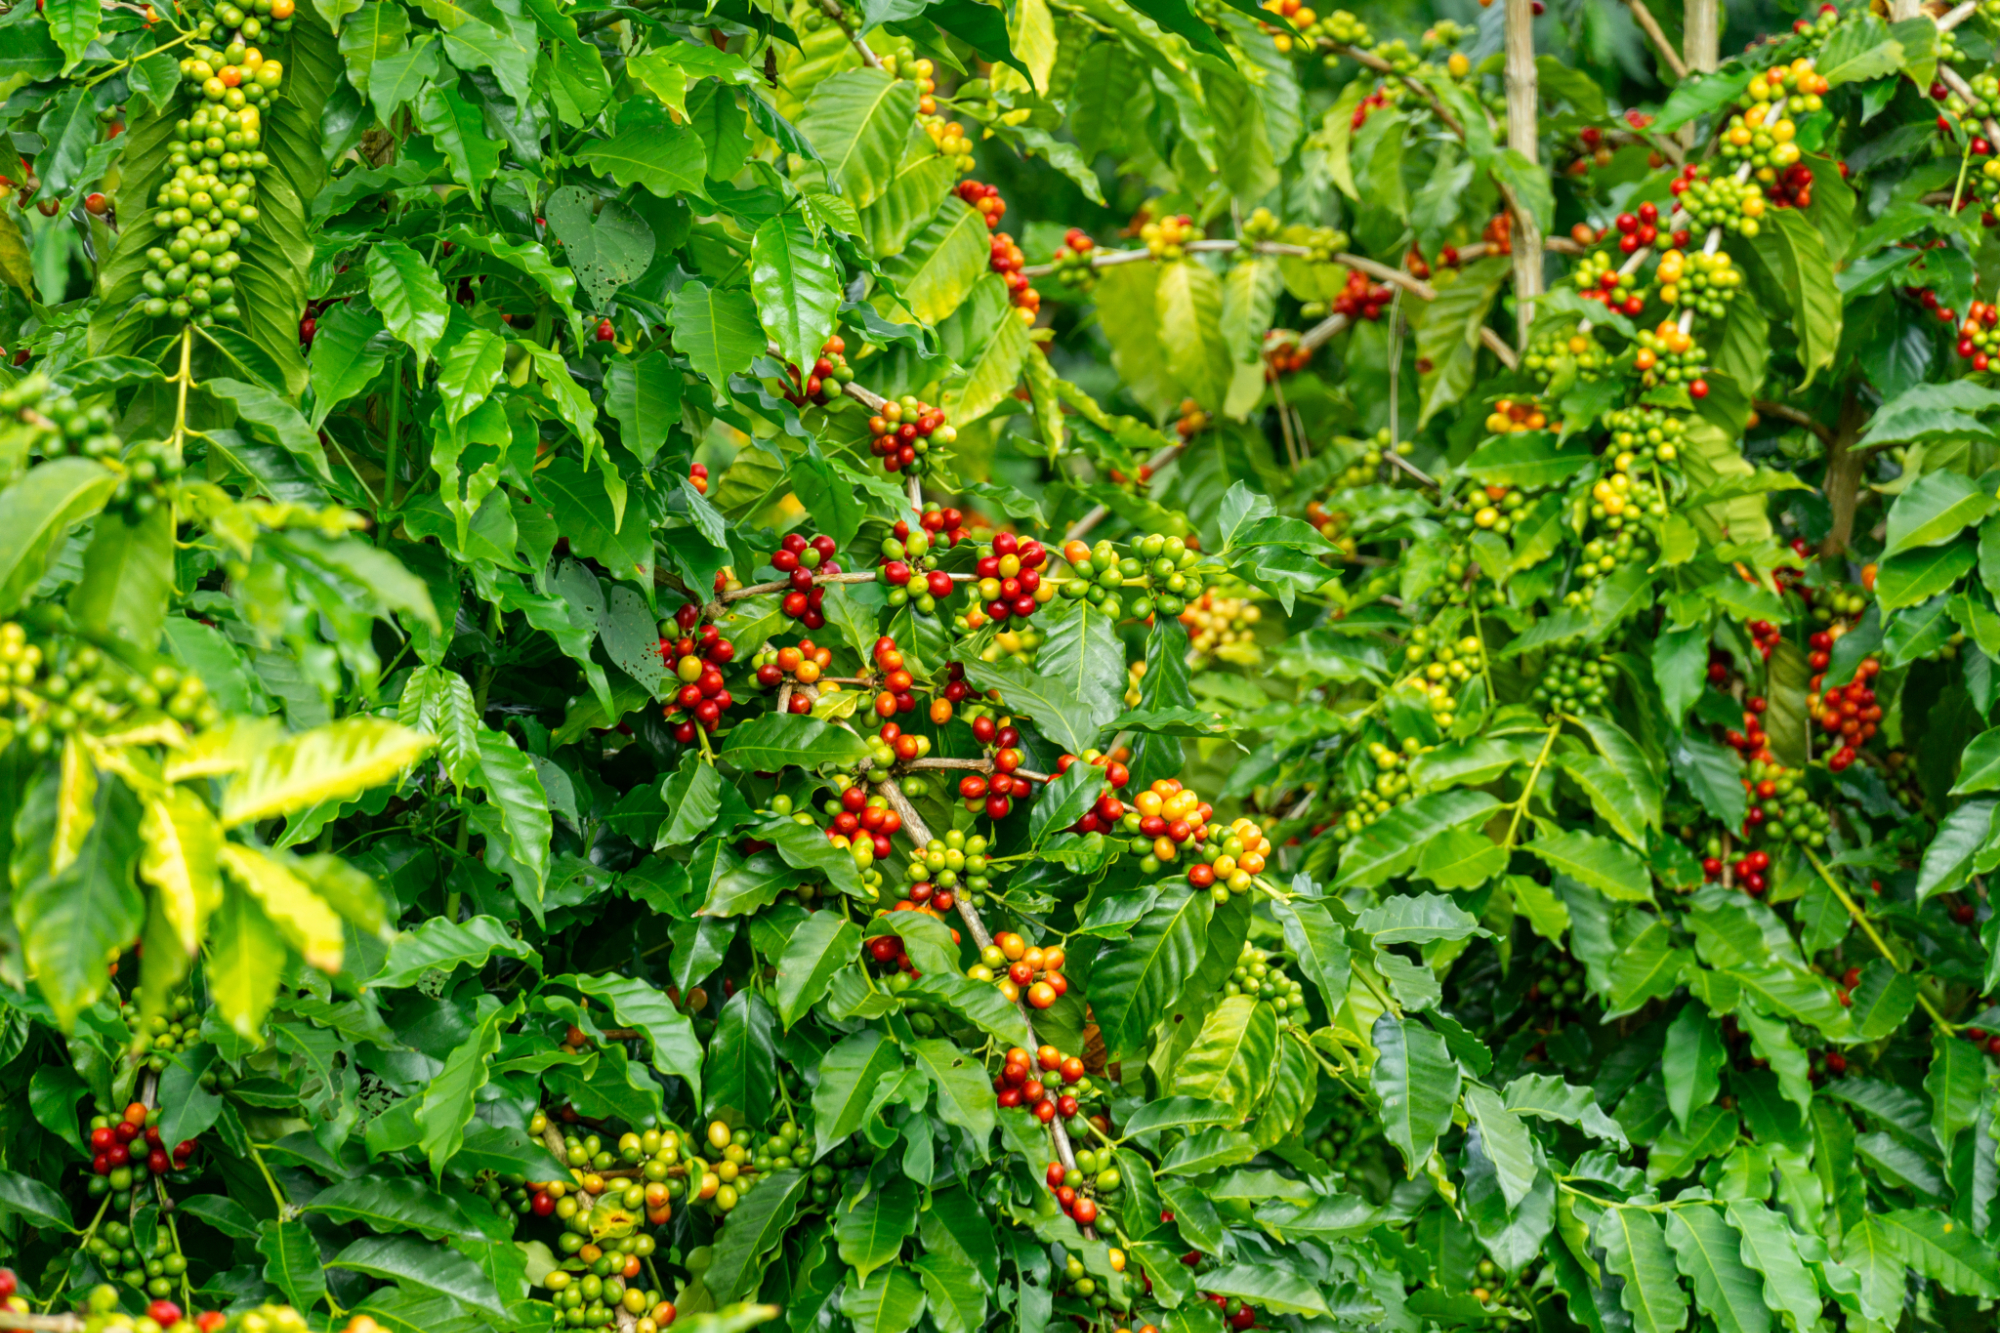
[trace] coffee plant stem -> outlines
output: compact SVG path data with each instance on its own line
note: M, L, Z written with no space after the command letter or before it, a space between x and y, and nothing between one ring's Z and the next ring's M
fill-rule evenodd
M1908 970L1902 961L1889 947L1867 915L1816 854L1807 849L1806 856L1826 886L1842 904L1850 917L1863 931L1880 956L1900 973ZM1945 1019L1932 1002L1929 996L1920 987L1916 998L1936 1025L1948 1035L1956 1034L1956 1027Z
M1643 0L1625 0L1627 8L1657 54L1677 80L1685 79L1689 71L1686 63L1674 48L1652 13Z

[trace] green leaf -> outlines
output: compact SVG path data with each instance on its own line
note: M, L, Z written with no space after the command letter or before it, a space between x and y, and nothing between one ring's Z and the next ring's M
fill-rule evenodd
M693 1097L699 1102L702 1092L702 1048L688 1016L675 1007L664 992L639 979L612 974L568 976L560 980L584 994L608 1004L617 1023L638 1030L650 1046L654 1068L662 1074L679 1077L687 1083Z
M40 1181L14 1172L0 1171L0 1215L13 1215L23 1218L30 1226L45 1230L57 1230L74 1234L75 1230L70 1221L70 1209L59 1193Z
M916 1231L917 1201L915 1188L907 1179L897 1178L836 1213L834 1231L840 1259L852 1267L859 1281L865 1283L873 1272L898 1258L904 1241Z
M742 990L724 1004L703 1065L704 1105L711 1116L723 1110L738 1112L748 1123L757 1124L767 1119L777 1095L778 1071L774 1040L776 1033L775 1016L766 1001L754 991Z
M1840 342L1843 313L1842 301L1824 238L1814 223L1799 210L1778 209L1769 211L1751 245L1784 292L1789 296L1799 341L1799 354L1809 385L1817 371L1831 364Z
M1525 847L1553 870L1566 875L1618 902L1650 902L1652 898L1651 873L1637 852L1618 843L1576 829L1559 829L1549 822L1537 819L1538 837Z
M263 1222L255 1250L265 1259L262 1272L265 1281L278 1289L296 1309L310 1310L325 1295L326 1285L318 1244L303 1220L282 1218Z
M1070 753L1080 753L1096 744L1100 728L1096 713L1073 693L1065 682L1003 659L992 663L976 659L965 663L966 679L980 690L998 690L1013 712L1031 715L1042 734Z
M502 1302L491 1277L477 1263L455 1252L412 1237L400 1236L365 1237L351 1243L325 1265L330 1268L340 1268L447 1297L474 1308L497 1309Z
M1028 324L1019 319L1015 310L1009 306L1000 314L997 326L972 366L965 382L946 402L951 423L959 427L984 417L1009 398L1020 380L1032 342Z
M1722 1333L1767 1333L1771 1322L1758 1276L1741 1259L1742 1239L1726 1220L1720 1208L1712 1204L1694 1203L1667 1211L1665 1231L1682 1273L1690 1279L1697 1304Z
M1274 1011L1249 994L1240 994L1227 997L1208 1013L1197 1036L1175 1065L1170 1092L1231 1105L1239 1117L1247 1114L1258 1093L1266 1083L1275 1062L1279 1035Z
M794 766L815 769L827 764L852 764L867 756L867 743L846 727L819 718L775 713L762 715L731 730L721 750L722 757L743 771L771 771Z
M551 193L543 208L550 227L563 247L572 272L595 306L605 307L619 289L639 279L651 265L657 248L654 233L643 217L630 206L617 201L600 201L580 186L565 186Z
M367 247L366 267L370 299L383 317L388 330L416 353L420 370L447 328L449 309L447 294L434 268L410 246L400 241L383 241Z
M983 1065L951 1042L943 1039L918 1039L909 1044L910 1053L936 1089L938 1112L945 1121L966 1131L977 1145L986 1145L997 1123L991 1085Z
M1418 357L1430 367L1419 374L1419 426L1426 424L1442 411L1462 401L1474 385L1480 351L1480 334L1510 270L1510 261L1491 257L1466 265L1453 283L1440 289L1435 300L1422 310L1416 336ZM1502 439L1483 446L1465 466L1509 468L1527 463L1509 464L1498 455L1506 452Z
M907 1268L895 1267L885 1273L881 1282L863 1286L850 1275L849 1284L841 1293L840 1311L852 1325L856 1333L906 1333L915 1326L925 1307L925 1291L919 1280Z
M1719 1030L1702 1005L1691 1002L1683 1006L1668 1028L1661 1068L1665 1081L1667 1101L1676 1123L1685 1129L1692 1111L1712 1103L1720 1090L1720 1072L1728 1060Z
M447 423L459 422L487 400L505 372L506 342L498 336L481 328L465 326L440 361L436 386L445 406Z
M107 989L106 962L129 948L144 922L144 904L134 878L140 858L141 803L123 781L107 774L100 781L74 745L66 747L64 763L39 768L13 814L12 916L27 970L65 1030ZM274 973L279 959L271 958L264 965Z
M500 920L482 915L459 922L435 918L395 938L379 971L365 983L372 990L408 987L434 968L451 971L463 965L482 969L496 953L525 962L539 972L540 955L524 941L514 937Z
M1460 1091L1461 1075L1442 1037L1420 1022L1384 1015L1376 1020L1372 1036L1378 1055L1369 1080L1379 1103L1384 1136L1400 1151L1411 1179L1422 1170L1449 1122Z
M1801 1260L1799 1240L1782 1215L1754 1200L1740 1199L1726 1203L1726 1219L1742 1236L1740 1259L1763 1278L1763 1303L1767 1309L1782 1313L1795 1333L1814 1333L1823 1327L1821 1294L1813 1277Z
M43 9L49 32L65 56L64 73L84 57L86 49L97 39L102 16L101 0L48 0Z
M1878 570L1876 588L1877 602L1884 613L1918 604L1949 590L1974 568L1977 557L1975 545L1968 541L1915 550L1883 560Z
M422 1102L416 1114L422 1133L420 1144L431 1165L433 1180L441 1184L444 1168L463 1144L465 1128L473 1118L477 1093L489 1083L492 1057L500 1048L503 1027L518 1018L522 1003L503 1008L495 1004L479 1018L468 1038L454 1046L438 1073L425 1086Z
M74 622L84 631L138 645L154 645L159 642L174 584L174 523L170 508L160 507L135 521L125 516L105 516L97 523L91 544L85 552L83 577L70 596L69 609Z
M1558 447L1554 436L1546 432L1524 432L1498 436L1483 443L1459 469L1482 484L1527 487L1558 485L1590 464L1594 456L1587 450L1563 450Z
M310 375L313 396L309 424L316 431L337 406L364 390L383 369L395 340L387 331L380 315L364 305L346 301L331 308L318 320L311 348Z
M736 289L711 290L701 282L688 282L674 296L671 313L676 347L687 355L696 370L718 390L726 389L730 375L746 371L767 345L751 295Z
M1496 809L1500 803L1487 793L1462 789L1430 793L1395 807L1347 843L1342 851L1336 885L1340 887L1373 887L1413 867L1427 841L1445 830L1469 824Z
M816 1136L815 1159L824 1157L833 1147L858 1129L879 1082L904 1068L898 1049L877 1030L864 1029L839 1041L822 1060L819 1081L813 1092L814 1127Z
M982 215L955 197L948 197L932 222L917 235L905 251L882 265L884 275L912 314L924 324L935 324L956 310L988 268L990 256L989 232Z
M643 463L650 463L667 438L670 428L680 420L683 383L681 374L663 351L653 350L636 357L615 359L605 371L605 408L619 424L622 442Z
M1990 837L1996 809L2000 809L2000 800L1985 798L1962 803L1944 820L1923 853L1915 888L1916 901L1920 904L1936 894L1956 889L1970 872L1974 858Z
M1948 1157L1958 1134L1972 1126L1980 1113L1982 1095L1987 1087L1987 1059L1982 1051L1961 1037L1934 1030L1932 1038L1932 1060L1923 1085L1932 1107L1931 1129Z
M482 727L478 734L480 784L499 813L512 859L528 872L538 893L547 878L553 824L549 802L531 758L519 749L510 735Z
M1162 30L1180 36L1195 50L1214 57L1230 65L1234 65L1234 57L1207 22L1197 15L1186 0L1133 0L1132 7L1157 23Z
M1676 1333L1687 1325L1688 1297L1677 1281L1674 1256L1654 1215L1635 1207L1615 1206L1604 1210L1593 1227L1592 1237L1605 1253L1605 1266L1622 1279L1621 1301L1638 1333Z
M233 885L226 887L219 909L212 915L204 972L217 1013L242 1039L258 1041L281 976L278 964L284 958L285 944L275 925L248 892Z
M754 1294L764 1274L763 1260L779 1245L808 1192L811 1176L803 1170L782 1170L771 1173L737 1204L713 1242L713 1258L703 1280L717 1303L732 1302Z
M2000 787L2000 728L1993 728L1981 733L1968 744L1960 756L1958 776L1949 794L1962 795L1993 790Z
M0 568L0 616L17 611L44 576L71 528L99 511L117 486L117 476L98 462L74 457L63 457L41 463L0 493Z
M1887 519L1887 540L1881 556L1885 559L1916 548L1934 545L1950 540L1991 513L1995 507L1995 498L1980 489L1971 477L1946 469L1923 474L1895 499Z
M1519 1114L1575 1125L1595 1137L1622 1147L1626 1146L1626 1136L1619 1124L1602 1113L1591 1090L1570 1085L1552 1075L1534 1074L1516 1078L1505 1087L1506 1106Z
M1221 409L1234 373L1234 360L1221 330L1223 291L1221 280L1197 259L1186 259L1161 264L1154 293L1157 334L1165 359L1166 372L1188 396L1213 413Z
M319 1213L338 1223L364 1222L374 1230L414 1231L438 1240L453 1237L476 1238L481 1233L455 1201L420 1180L406 1176L372 1175L339 1182L316 1195L304 1211Z
M1530 1134L1517 1113L1509 1109L1500 1095L1482 1085L1472 1084L1465 1088L1465 1105L1469 1120L1478 1127L1482 1152L1491 1163L1509 1209L1518 1208L1533 1188L1538 1170Z
M392 779L432 746L432 737L383 719L357 716L298 734L257 752L224 791L222 815L225 826L232 827L294 812L322 801L351 797Z
M1101 952L1093 967L1093 1011L1107 1048L1115 1056L1139 1050L1145 1034L1157 1021L1204 956L1214 901L1210 893L1179 884L1164 891L1127 937Z
M1329 1317L1331 1313L1323 1295L1315 1286L1292 1270L1275 1264L1239 1263L1223 1266L1203 1275L1201 1281L1203 1290L1227 1297L1233 1297L1280 1314Z
M831 251L817 246L803 219L794 212L766 220L756 231L752 245L751 289L764 331L776 342L784 359L807 374L831 332L841 297L841 272Z
M1960 1295L1989 1298L2000 1294L2000 1273L1991 1250L1980 1242L1972 1230L1943 1213L1929 1210L1906 1209L1883 1214L1877 1219L1891 1251L1922 1276L1937 1282L1946 1290Z
M914 84L872 67L839 72L814 86L797 127L811 141L825 167L828 180L858 210L867 207L887 191L903 154L916 113L918 94Z

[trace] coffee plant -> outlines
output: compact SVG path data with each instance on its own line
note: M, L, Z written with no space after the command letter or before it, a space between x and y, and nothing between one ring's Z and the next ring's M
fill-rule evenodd
M1999 6L1453 0L1320 11L1298 0L152 0L18 0L0 13L0 117L11 148L0 236L0 1328L58 1333L1003 1333L1411 1332L1472 1326L1644 1333L1984 1330L2000 1310L2000 759Z

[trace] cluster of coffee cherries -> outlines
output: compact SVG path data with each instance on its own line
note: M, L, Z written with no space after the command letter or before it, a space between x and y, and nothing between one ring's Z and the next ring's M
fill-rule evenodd
M1670 463L1677 461L1686 426L1685 418L1660 408L1643 404L1612 410L1605 417L1611 447L1615 450L1614 459L1629 454L1631 461L1623 470L1629 471L1632 465L1651 462Z
M892 536L884 540L881 548L882 580L888 587L887 604L893 608L911 604L922 614L934 614L941 599L950 596L954 582L950 574L937 567L934 558L966 537L958 509L927 509L914 530L905 519L897 522Z
M1762 896L1769 888L1768 873L1771 867L1771 857L1767 851L1759 849L1749 851L1735 860L1730 866L1734 884L1740 890L1753 896ZM1703 871L1706 882L1716 882L1721 879L1724 863L1719 855L1711 854L1703 858ZM1772 780L1772 790L1774 794L1778 791L1777 783ZM1713 851L1719 852L1719 844Z
M1655 244L1659 233L1659 215L1657 206L1649 201L1639 205L1636 211L1619 213L1614 219L1613 226L1618 234L1617 248L1622 254L1630 255Z
M1381 1137L1378 1121L1365 1104L1351 1097L1335 1097L1328 1106L1328 1118L1320 1128L1306 1140L1305 1147L1331 1169L1353 1174L1379 1146Z
M1544 389L1559 377L1593 381L1600 378L1611 366L1612 358L1590 332L1577 328L1568 331L1552 330L1535 336L1521 361L1521 365Z
M1131 775L1126 763L1130 752L1121 747L1109 753L1089 749L1081 756L1065 754L1058 759L1058 776L1067 774L1078 762L1103 770L1104 786L1098 799L1091 808L1072 825L1069 831L1083 836L1115 830L1128 811L1117 794L1129 785ZM1136 678L1131 677L1128 667L1128 706L1136 706Z
M1169 261L1181 259L1185 252L1184 247L1189 241L1201 239L1201 231L1186 214L1144 221L1139 230L1139 235L1155 259Z
M0 413L25 428L27 450L48 459L68 456L96 460L118 473L118 483L105 508L133 519L143 517L169 501L184 467L177 452L165 440L136 442L127 449L113 429L112 411L102 403L85 408L37 372L0 392Z
M1483 488L1484 503L1470 513L1470 527L1488 530L1503 536L1511 532L1522 508L1527 505L1531 497L1523 488L1492 484ZM1450 577L1463 577L1465 571L1461 569Z
M945 446L954 443L957 437L956 428L948 423L944 412L910 395L897 400L886 400L877 414L869 417L870 453L882 459L885 471L920 476L928 469L928 455L932 446Z
M993 756L994 771L991 775L969 774L959 780L957 793L968 811L996 820L1007 818L1013 812L1017 801L1025 800L1033 790L1034 780L1018 772L1025 759L1024 752L1018 748L1018 732L1012 727L1002 728L1002 736L1013 736L1012 744L1003 743Z
M1177 436L1184 442L1191 439L1212 424L1212 418L1195 399L1185 398L1179 406L1174 426ZM1150 479L1146 474L1151 470L1142 466L1141 484Z
M1816 589L1803 587L1799 590L1810 606L1810 617L1821 624L1841 620L1849 620L1863 616L1870 602L1868 594L1859 587L1844 585L1831 585Z
M554 1308L556 1329L608 1330L628 1321L631 1333L656 1333L673 1322L678 1312L661 1291L647 1288L621 1274L599 1275L591 1267L581 1272L561 1267L548 1272L540 1283L549 1293L549 1302ZM618 1239L644 1245L650 1255L654 1244L652 1236L638 1235Z
M697 727L713 734L733 699L723 680L722 669L735 658L734 642L721 635L715 624L702 623L700 606L692 602L681 605L672 619L661 622L660 654L672 667L681 686L663 712L680 744L693 743Z
M1691 397L1698 400L1707 396L1708 386L1702 376L1706 367L1706 352L1670 318L1651 331L1641 330L1636 340L1633 365L1640 373L1642 383L1649 388L1662 383L1685 383Z
M831 663L831 649L816 645L809 639L802 639L798 645L779 648L766 647L751 657L757 683L765 689L778 689L788 677L798 684L811 686L817 684ZM791 713L801 714L811 711L812 700L806 692L794 692L788 706Z
M172 1294L186 1272L187 1262L184 1256L176 1252L172 1235L166 1227L159 1228L149 1245L142 1245L125 1222L113 1220L104 1224L84 1246L85 1253L116 1281L160 1301Z
M1584 256L1569 276L1584 299L1600 302L1610 309L1636 318L1643 310L1647 298L1641 281L1636 275L1624 272L1614 264L1610 252L1593 252ZM1588 233L1591 229L1579 223L1581 233Z
M931 93L924 93L919 100L919 123L939 155L952 161L958 174L970 171L975 164L970 142L966 136L963 126L933 111L927 113L922 109L926 103L936 107ZM927 73L919 79L919 89L933 81ZM915 61L915 67L920 69L932 63L928 59Z
M83 1333L224 1333L307 1333L307 1322L293 1307L266 1304L227 1315L220 1311L203 1311L189 1318L174 1301L156 1297L136 1316L121 1308L119 1295L112 1285L102 1284L92 1288L84 1302ZM10 1270L0 1270L0 1290L11 1290L6 1299L8 1308L23 1312L14 1302L25 1308L26 1301L10 1292L19 1288ZM342 1333L384 1333L366 1314L352 1316Z
M1358 539L1346 530L1353 517L1346 509L1329 508L1324 501L1318 499L1308 502L1305 513L1306 521L1314 526L1323 538L1336 547L1343 558L1352 558L1358 551Z
M824 589L818 580L841 572L839 564L833 561L838 549L834 539L823 534L809 538L796 531L785 535L778 551L771 556L772 567L790 583L779 607L785 615L800 622L806 629L816 631L825 625L823 610Z
M1398 472L1388 460L1389 455L1407 456L1414 451L1414 442L1405 440L1392 443L1390 433L1385 426L1367 439L1344 438L1334 442L1346 457L1346 465L1333 479L1331 488L1335 491L1357 488L1373 484L1393 482Z
M843 783L844 774L835 777L836 794L823 802L821 808L830 821L825 829L830 838L846 839L850 845L861 842L869 843L873 861L886 860L892 851L891 836L902 828L902 817L891 805L885 795L870 792L865 784L849 780Z
M1332 312L1354 320L1379 321L1383 312L1395 298L1395 288L1375 281L1358 269L1349 271L1342 289L1334 295L1329 304Z
M981 215L990 231L997 230L1000 219L1004 216L1007 206L999 194L998 187L974 181L962 181L955 187L954 192L960 199Z
M1039 310L1040 296L1022 271L1026 263L1025 253L1008 233L998 233L989 239L989 270L1003 277L1010 302L1024 323L1033 324Z
M911 882L905 896L915 905L928 905L940 914L955 908L961 892L976 902L976 895L989 891L991 884L987 854L989 843L983 836L953 829L940 838L932 838L920 852L913 852L904 873Z
M1757 184L1730 175L1710 176L1704 166L1689 164L1669 187L1678 200L1680 208L1697 227L1704 229L1719 227L1746 238L1756 237L1761 228L1760 220L1770 204Z
M1056 595L1055 585L1044 577L1049 553L1040 541L1001 531L989 542L976 548L975 579L968 584L968 594L973 603L962 616L956 617L963 629L977 629L988 623L1002 624L1012 619L1024 620Z
M1960 358L1970 361L1972 371L1985 372L2000 353L2000 321L2000 306L1974 299L1970 304L1967 317L1959 329L1956 351Z
M1744 700L1743 730L1730 729L1725 732L1724 741L1746 761L1770 761L1769 736L1762 725L1762 717L1768 707L1768 701L1759 695ZM1720 662L1712 660L1709 669L1709 683L1718 686L1726 681L1728 673L1726 661Z
M88 1120L88 1140L92 1157L88 1192L92 1198L109 1193L115 1207L124 1210L134 1190L142 1190L148 1180L184 1169L197 1146L189 1139L168 1147L163 1141L158 1128L160 1111L134 1100L119 1114L100 1112ZM140 1278L155 1276L141 1273Z
M1871 656L1858 665L1854 680L1845 685L1819 691L1820 674L1813 677L1814 692L1807 696L1808 709L1823 732L1839 738L1839 745L1828 758L1828 766L1834 772L1841 772L1855 761L1857 748L1877 734L1883 711L1871 682L1880 670L1879 660ZM1831 636L1824 631L1811 635L1815 648L1810 658L1816 672L1823 672L1828 653L1818 646L1823 640L1830 646Z
M1582 648L1560 647L1551 650L1539 672L1530 697L1534 704L1545 712L1575 715L1603 713L1608 703L1617 672L1610 658Z
M1798 163L1802 152L1796 141L1797 126L1789 117L1781 114L1774 121L1768 120L1769 105L1754 102L1747 111L1731 115L1718 141L1720 155L1725 161L1738 162L1749 161L1754 167L1783 169Z
M1747 838L1761 835L1766 840L1800 843L1817 849L1825 847L1831 818L1826 809L1810 800L1802 774L1775 762L1754 758L1748 765L1744 786L1750 800L1743 835Z
M1156 611L1177 617L1204 591L1200 577L1193 572L1202 557L1188 539L1151 532L1132 544L1128 554L1120 555L1116 546L1106 538L1092 545L1074 539L1065 543L1061 552L1073 575L1062 584L1062 597L1087 601L1118 620L1127 610L1135 618L1146 619ZM1127 589L1133 589L1130 603L1123 600Z
M1613 456L1611 472L1592 483L1590 517L1602 521L1615 532L1626 526L1626 520L1636 520L1641 517L1662 518L1667 511L1664 495L1648 470L1639 470L1641 461L1636 452L1621 452ZM1603 568L1600 559L1599 573L1611 572Z
M1468 544L1452 547L1446 559L1441 595L1444 605L1455 607L1470 605L1497 608L1506 604L1505 592L1493 579L1494 572L1480 563L1480 558ZM1482 507L1473 517L1497 508L1500 516L1492 525L1493 532L1505 533L1519 516L1515 511L1526 501L1518 488L1488 487L1486 492L1504 491L1492 504Z
M825 341L819 355L802 379L799 368L788 363L787 369L792 384L783 395L796 406L809 401L822 404L840 396L843 384L854 378L845 357L845 338L835 333ZM702 467L701 476L705 483L707 469ZM697 488L706 492L705 484Z
M1487 253L1492 256L1509 256L1512 252L1511 227L1512 219L1510 214L1502 212L1492 217L1482 228L1481 239L1487 248Z
M1544 1007L1558 1020L1567 1011L1578 1010L1586 1000L1584 970L1583 965L1566 953L1552 951L1538 961L1536 973L1526 992L1526 998L1530 1003Z
M1485 663L1485 646L1477 635L1454 636L1438 632L1431 626L1420 624L1410 628L1404 647L1404 665L1409 673L1406 679L1427 693L1434 719L1441 728L1449 728L1452 722L1458 688L1483 671Z
M164 1072L172 1056L195 1047L200 1041L201 1019L192 996L182 993L172 997L167 1006L167 1012L146 1017L137 1002L127 997L119 1002L120 1017L131 1034L131 1049L141 1052L146 1068L156 1075Z
M1269 1004L1282 1021L1287 1014L1304 1014L1306 1007L1303 984L1283 971L1281 961L1265 950L1246 942L1242 947L1230 977L1223 987L1225 995L1248 994L1261 1003Z
M1305 49L1310 50L1314 39L1320 35L1320 16L1299 0L1263 0L1259 8L1289 20L1304 42ZM1272 36L1275 49L1282 53L1289 53L1294 50L1295 40L1292 34L1260 21L1259 29ZM1361 39L1366 40L1366 28L1361 29ZM1331 37L1329 32L1329 40L1340 41L1344 39Z
M1676 249L1663 254L1657 273L1661 300L1668 305L1682 305L1710 318L1720 318L1743 283L1743 273L1732 262L1727 252L1719 251L1711 255L1698 250L1686 252Z
M1312 350L1302 347L1299 334L1293 330L1270 329L1266 333L1261 353L1265 368L1265 382L1272 383L1284 376L1294 374L1306 367L1312 359Z
M887 719L915 711L914 678L908 669L904 656L891 636L881 636L874 645L873 654L879 688L873 701L873 710L879 718Z
M997 1104L1003 1108L1024 1108L1045 1125L1060 1116L1066 1120L1076 1115L1081 1105L1075 1093L1057 1090L1062 1086L1064 1057L1052 1046L1039 1047L1040 1055L1033 1059L1025 1049L1013 1046L1006 1052L1001 1072L993 1081ZM1080 1225L1088 1225L1096 1219L1094 1204L1088 1218L1076 1217ZM1074 1066L1078 1081L1083 1077L1082 1063L1079 1059Z
M94 646L64 637L53 637L41 643L31 642L21 623L0 621L0 720L12 720L12 730L0 729L0 750L17 738L32 756L50 753L71 733L120 722L134 712L161 710L173 719L196 728L211 726L222 716L197 676L162 664L143 674L130 670Z
M1348 840L1374 823L1396 806L1410 800L1412 784L1407 772L1408 763L1427 748L1415 736L1402 740L1400 750L1377 740L1370 740L1367 745L1368 753L1377 770L1375 778L1359 790L1354 805L1331 821L1327 828L1336 842Z
M975 980L992 982L1009 1001L1025 1001L1032 1009L1048 1009L1068 991L1069 983L1062 971L1067 952L1059 945L1040 946L1031 944L1017 932L1000 932L981 951L979 960L966 974Z
M1207 822L1213 815L1213 809L1196 791L1183 785L1178 779L1158 779L1132 797L1119 819L1118 830L1130 837L1130 851L1141 857L1141 872L1150 876L1182 859L1184 849L1192 858L1200 855L1201 845L1211 834Z
M1087 233L1075 227L1066 230L1062 243L1053 252L1054 275L1059 282L1081 294L1086 294L1093 290L1098 280L1093 261L1097 249L1095 240Z
M1559 429L1559 423L1551 423L1542 407L1532 399L1523 400L1503 397L1495 402L1484 423L1488 432L1495 434L1520 433Z
M262 19L225 3L214 10L214 18L235 31L221 50L204 44L216 32L212 26L179 66L187 92L198 101L189 116L174 123L167 165L172 173L156 193L154 223L164 242L147 250L151 270L141 276L146 314L205 324L237 322L244 314L233 274L242 261L238 245L245 230L258 222L257 173L269 168L269 157L262 150L262 113L278 99L286 70L280 61L266 58L252 43L262 35Z
M1226 596L1211 588L1205 590L1182 610L1178 618L1188 629L1190 651L1198 668L1219 660L1244 665L1254 664L1262 657L1256 640L1256 625L1261 621L1261 609L1247 596Z

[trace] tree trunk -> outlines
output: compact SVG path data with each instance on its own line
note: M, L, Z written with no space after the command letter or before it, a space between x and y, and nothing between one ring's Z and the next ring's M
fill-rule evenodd
M1505 76L1508 146L1532 164L1538 163L1538 98L1533 31L1533 0L1505 0ZM1537 220L1524 208L1516 208L1511 239L1517 312L1517 345L1526 349L1536 299L1543 290L1543 241Z

